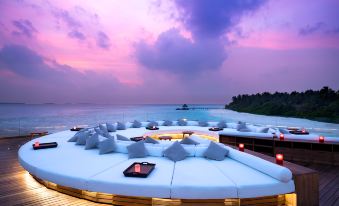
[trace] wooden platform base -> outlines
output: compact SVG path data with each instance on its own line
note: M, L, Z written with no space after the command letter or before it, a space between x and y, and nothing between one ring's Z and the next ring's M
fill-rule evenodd
M256 198L248 198L240 199L236 198L228 199L172 199L159 198L138 197L118 195L82 190L77 189L69 187L62 186L48 181L43 180L33 176L38 182L49 188L65 194L95 202L123 206L187 206L250 206L256 205L261 206L296 206L296 194L285 194L281 195L271 196Z

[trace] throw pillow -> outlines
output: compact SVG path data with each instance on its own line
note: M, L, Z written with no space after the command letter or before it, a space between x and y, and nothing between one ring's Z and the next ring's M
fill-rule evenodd
M93 135L86 139L85 150L97 148L99 140L99 136L97 133Z
M268 133L269 129L270 128L265 127L267 128L263 128L258 131L261 133Z
M82 134L78 136L76 143L76 145L85 145L86 143L87 137L88 139L89 133L87 132L82 132L84 133L80 133Z
M279 132L283 134L289 134L289 131L283 128L279 128Z
M117 140L126 141L131 141L129 138L119 134L115 135L117 136Z
M117 122L117 130L126 130L126 124L121 122Z
M104 134L108 133L108 131L107 127L102 124L99 124L100 131L101 130Z
M159 144L160 143L156 140L148 136L145 138L145 143Z
M132 126L134 128L140 128L142 126L141 122L140 122L136 120L134 120Z
M180 161L185 159L188 154L188 153L178 141L175 141L173 144L164 150L164 156L165 156L173 161Z
M155 121L150 121L152 122L148 123L147 127L151 127L156 126L154 127L158 126L158 123Z
M163 124L163 126L172 126L173 122L169 120L165 120Z
M142 158L147 156L147 152L146 148L144 144L144 141L141 141L134 143L128 146L127 145L128 154L129 158Z
M100 154L105 154L109 153L114 152L114 151L116 147L115 141L113 139L109 138L106 139L106 140L99 142L98 146L99 150L99 154L102 155Z
M220 121L217 125L218 128L227 128L227 125L225 121Z
M208 122L206 121L199 121L199 126L203 127L207 127L208 126Z
M229 151L225 148L212 141L211 141L207 149L204 154L204 158L205 157L209 159L220 161L224 160L224 158L228 155Z
M180 141L180 144L192 145L196 145L200 143L188 137L183 139Z
M183 119L179 119L178 121L178 125L181 126L187 126L187 121Z
M116 132L116 128L113 124L109 123L106 123L106 125L108 132Z

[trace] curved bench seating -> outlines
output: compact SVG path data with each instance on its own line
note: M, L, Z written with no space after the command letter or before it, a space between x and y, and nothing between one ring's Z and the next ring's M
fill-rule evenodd
M128 159L126 146L134 142L117 141L118 151L114 153L99 155L97 149L85 150L83 146L79 146L67 141L76 132L64 131L32 140L21 147L19 151L19 162L28 172L41 179L65 186L83 190L130 196L139 196L157 198L212 199L235 198L250 198L290 193L294 191L294 185L291 173L287 168L279 166L248 154L238 151L226 146L229 151L229 156L222 161L209 160L202 157L208 142L194 146L188 145L183 147L189 152L189 157L179 162L173 162L162 155L162 152L171 142L165 141L158 145L145 144L150 156L144 158ZM135 161L144 161L156 163L156 169L146 178L125 178L122 171ZM58 147L44 150L32 150L32 144L37 140L41 142L58 141ZM147 132L144 128L131 128L126 130L119 130L111 135L120 133L124 131L133 130L132 134ZM198 126L185 126L181 129L193 128ZM160 128L168 130L172 126Z

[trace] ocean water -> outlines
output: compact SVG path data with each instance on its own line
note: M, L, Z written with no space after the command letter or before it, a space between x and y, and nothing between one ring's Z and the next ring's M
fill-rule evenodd
M297 118L290 118L249 114L247 113L240 113L223 109L224 105L189 105L190 107L199 108L210 108L208 109L199 109L184 111L175 109L182 105L105 105L83 104L65 104L61 105L55 104L0 104L0 137L5 137L23 135L27 134L32 131L47 131L51 133L68 129L74 126L94 126L100 123L122 121L132 121L136 119L140 121L155 120L176 120L182 118L186 118L190 120L206 120L215 121L224 120L231 122L243 121L254 124L266 126L301 127L310 130L310 132L339 138L339 124L326 123Z

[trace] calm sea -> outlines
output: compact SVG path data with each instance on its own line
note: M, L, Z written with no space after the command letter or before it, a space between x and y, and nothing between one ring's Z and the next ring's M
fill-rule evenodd
M83 104L67 104L63 105L53 104L0 104L0 137L24 135L32 131L47 131L51 133L68 129L74 126L94 126L100 123L122 121L132 121L136 119L141 121L152 120L176 120L180 118L186 118L190 120L208 120L212 121L225 120L231 122L243 121L259 125L272 126L287 126L304 127L312 132L327 136L339 137L339 125L295 118L289 118L249 114L247 113L240 113L223 109L223 105L189 105L190 107L199 108L209 108L207 109L199 109L184 111L175 109L182 105L105 105Z

